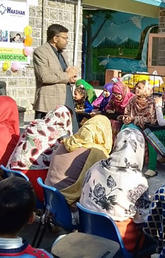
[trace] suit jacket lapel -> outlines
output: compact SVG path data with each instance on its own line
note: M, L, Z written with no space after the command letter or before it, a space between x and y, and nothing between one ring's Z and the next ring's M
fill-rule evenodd
M63 71L60 63L57 56L54 52L52 48L48 42L44 44L46 45L45 46L47 50L50 55L51 59L51 63L52 61L57 68L58 65L58 70L59 68L62 72ZM66 59L66 55L63 51L62 55L68 67L67 57Z

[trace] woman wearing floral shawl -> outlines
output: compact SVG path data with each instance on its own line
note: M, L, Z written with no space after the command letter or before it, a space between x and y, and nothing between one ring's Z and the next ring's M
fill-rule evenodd
M152 87L148 82L144 80L145 81L140 81L136 84L135 89L135 94L134 99L133 97L127 106L126 106L124 114L123 121L126 124L133 123L143 129L144 129L145 124L149 124L154 125L156 122L156 111L155 107L154 100L151 96L152 92Z
M35 188L35 190L39 189L38 185L36 181L37 177L40 176L45 179L52 155L53 151L57 148L59 143L58 139L72 135L72 120L70 110L65 106L59 106L54 110L49 112L44 119L36 119L29 124L25 129L23 133L20 137L18 142L8 162L7 166L12 169L20 170L26 174L29 178Z
M94 211L96 211L108 214L116 222L126 247L130 252L135 248L137 239L139 235L139 227L137 227L135 223L142 223L145 215L145 210L149 205L148 199L145 199L144 197L148 188L148 184L146 179L142 173L145 143L142 133L136 129L127 128L119 132L117 136L114 148L109 158L98 162L91 167L86 174L81 195L80 202L83 206ZM135 224L133 221L134 218Z
M97 115L92 118L86 121L83 126L79 129L77 133L69 137L64 139L63 142L54 153L51 162L45 182L47 185L54 186L62 192L66 199L69 204L72 204L78 200L80 196L82 187L82 183L86 172L95 162L104 158L108 157L111 150L112 144L112 137L111 124L109 120L106 116L101 115Z
M146 124L155 125L157 121L156 116L156 110L155 106L154 99L151 95L153 93L153 89L152 87L147 81L143 80L138 82L135 87L135 96L129 103L125 109L124 115L123 117L123 121L128 127L132 126L132 122L135 126L141 127L139 128L143 129L148 126ZM147 177L156 175L157 174L155 170L156 168L156 162L157 156L156 152L150 143L148 143L149 154L149 158L148 169L145 173Z

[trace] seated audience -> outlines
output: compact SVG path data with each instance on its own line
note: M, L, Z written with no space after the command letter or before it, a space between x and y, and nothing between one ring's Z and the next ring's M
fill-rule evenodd
M133 123L133 124L138 126L143 129L147 123L152 125L156 123L156 117L155 106L153 98L151 97L152 91L152 87L148 82L144 80L145 81L140 81L136 84L135 89L135 96L131 99L129 103L126 107L124 113L123 120L124 124L128 124Z
M87 92L86 91L83 85L78 86L80 87L75 88L74 92L74 96L75 110L78 122L80 124L82 120L84 117L89 118L90 118L90 115L87 114L92 112L93 107L88 100ZM88 113L86 114L83 113Z
M80 196L81 192L82 182L86 172L88 168L89 168L97 161L107 157L111 150L112 144L112 138L111 125L109 119L105 116L101 115L97 115L85 122L83 126L79 129L77 133L72 136L65 138L58 148L53 154L47 176L45 182L48 185L53 186L60 190L64 195L69 204L72 204L78 200Z
M129 88L123 84L120 80L120 78L114 78L116 79L113 84L112 92L112 96L108 104L106 105L105 110L105 111L107 115L111 120L112 129L113 135L113 142L115 142L116 137L121 128L122 124L122 122L120 119L121 115L125 114L124 113L124 110L127 105L128 104L130 99L134 96L134 94L130 92Z
M113 83L112 93L112 97L109 102L106 106L105 111L110 114L114 114L116 118L119 115L123 115L124 113L125 108L128 104L130 100L134 95L131 91L130 93L130 89L119 80Z
M58 139L72 135L72 120L70 110L65 106L58 106L55 110L48 113L44 119L36 119L29 124L26 128L23 133L20 137L18 142L8 162L8 167L12 169L19 170L23 172L28 176L34 187L36 192L39 199L42 199L40 195L41 194L40 189L41 189L37 183L36 179L40 176L45 180L46 176L50 163L53 152L57 147L59 143Z
M125 109L123 120L124 124L131 126L135 125L142 129L150 125L155 125L157 120L156 119L156 113L154 100L152 96L151 95L153 91L152 87L148 82L144 80L145 81L140 81L136 84L135 89L135 95L129 103ZM153 176L157 173L155 172L156 166L155 159L156 155L154 149L150 143L148 143L149 156L148 169L145 173L146 176Z
M7 96L0 96L0 147L1 145L0 152L0 164L6 165L10 156L14 149L18 141L20 132L19 129L19 118L17 105L16 103L11 97Z
M143 229L146 234L150 236L154 239L158 241L158 251L160 254L159 258L164 258L165 256L165 229L164 231L165 225L165 186L161 186L156 192L154 196L153 200L150 206L149 214L147 220L147 221Z
M91 104L97 97L94 89L92 85L88 83L84 80L82 79L80 79L76 81L76 87L80 87L78 86L83 85L85 89L87 92L88 99Z
M127 128L118 133L114 147L114 148L108 159L102 160L96 163L87 171L83 185L80 202L83 206L89 209L107 214L115 221L118 227L126 248L130 251L133 252L139 238L142 232L140 226L137 224L144 222L144 218L146 213L146 209L149 204L147 196L148 183L142 172L145 145L145 141L143 135L139 130Z
M154 100L155 100L156 116L157 121L159 126L161 126L158 128L151 128L151 130L158 140L165 145L165 139L164 134L165 136L165 132L164 128L160 128L163 126L165 126L165 120L163 116L162 107L162 97L155 97ZM149 168L148 172L145 172L145 175L147 175L147 177L151 177L157 175L157 171L155 171L157 166L157 152L154 147L149 143L148 142L149 154L149 165L148 165L150 169ZM163 157L158 161L163 162L165 161L165 158ZM156 140L155 143L156 144L157 144Z
M104 85L104 87L103 91L97 99L92 102L92 104L95 112L95 109L101 111L101 112L105 112L106 105L108 104L112 96L113 81L112 83L108 83Z
M163 109L162 111L163 103L162 96L158 97L156 97L154 98L155 102L156 114L156 116L158 123L159 126L165 126L165 120L163 114Z
M43 249L38 249L34 248L19 236L21 229L28 223L33 223L35 216L34 209L35 211L35 195L31 184L22 178L12 176L6 179L0 181L0 211L1 209L0 216L0 256L3 257L39 257L47 258L49 257L54 257Z

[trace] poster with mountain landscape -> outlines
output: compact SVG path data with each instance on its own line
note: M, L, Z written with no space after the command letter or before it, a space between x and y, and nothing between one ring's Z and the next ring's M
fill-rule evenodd
M156 32L158 28L158 19L150 18L137 15L107 10L86 10L84 13L84 46L83 50L84 54L84 72L85 76L88 81L94 80L98 80L103 83L105 71L106 68L110 69L114 69L121 70L124 72L146 71L147 67L147 56L148 34L151 32Z

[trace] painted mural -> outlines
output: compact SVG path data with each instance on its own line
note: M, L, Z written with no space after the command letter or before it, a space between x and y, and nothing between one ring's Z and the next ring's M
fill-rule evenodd
M158 26L158 19L150 18L137 15L129 14L115 11L105 10L90 11L84 11L84 42L83 46L84 58L84 76L88 81L95 80L99 80L101 84L104 82L105 69L115 69L130 73L133 72L147 72L147 54L148 36L150 32L157 32Z

